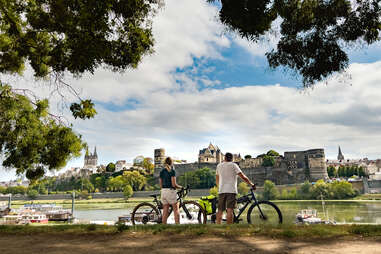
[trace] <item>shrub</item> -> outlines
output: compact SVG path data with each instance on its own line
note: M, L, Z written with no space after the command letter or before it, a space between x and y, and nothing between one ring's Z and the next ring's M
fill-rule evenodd
M275 160L273 156L265 155L264 154L263 159L262 166L265 167L273 167L275 164Z
M38 191L33 189L29 189L31 190L28 190L27 194L28 198L32 199L32 200L36 199L38 195Z
M123 192L125 199L127 199L131 197L132 197L133 193L133 190L131 186L130 185L126 185L124 188Z
M275 185L272 181L268 180L267 179L264 183L263 193L262 194L262 198L265 200L271 200L276 199L279 195L279 193L275 186Z
M320 199L322 194L323 198L327 198L330 197L329 192L329 188L328 184L324 182L324 180L320 179L322 180L318 180L314 186L312 188L312 197L315 199Z
M238 192L240 195L244 195L248 194L248 193L250 189L250 188L245 182L241 182L238 186Z

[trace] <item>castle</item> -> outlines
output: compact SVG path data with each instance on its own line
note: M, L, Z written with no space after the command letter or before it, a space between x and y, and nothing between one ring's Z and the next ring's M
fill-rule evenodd
M98 164L98 157L96 149L96 146L95 146L93 154L89 153L88 149L87 148L86 153L84 159L84 167L82 168L86 168L88 169L95 168Z
M263 167L263 157L251 158L242 159L239 154L235 156L235 163L237 163L245 174L255 183L259 185L263 184L265 180L272 180L276 185L301 183L308 180L311 181L328 178L325 156L324 149L310 149L312 150L301 151L285 152L283 156L275 157L275 164L271 167ZM224 160L224 155L218 147L211 144L206 148L199 151L198 162L193 163L179 164L175 165L176 173L179 176L191 171L206 167L215 170L218 164L219 163ZM155 149L154 156L154 161L155 167L154 176L158 177L160 171L163 165L163 162L166 157L164 148Z
M214 146L211 142L208 147L203 149L199 151L198 162L201 163L221 163L223 160L224 162L224 155L221 151L218 146ZM233 160L234 162L238 162L241 161L241 157L240 154L233 154Z

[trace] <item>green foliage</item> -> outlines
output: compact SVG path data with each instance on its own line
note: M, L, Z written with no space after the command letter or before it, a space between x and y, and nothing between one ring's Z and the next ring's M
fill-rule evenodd
M265 155L264 154L263 159L262 166L265 167L273 167L275 164L275 160L273 156Z
M276 199L279 195L279 193L275 186L275 185L272 181L268 180L265 180L263 188L263 191L262 196L263 200L272 200Z
M328 184L324 182L324 180L320 179L322 180L319 180L313 185L311 193L312 193L312 197L316 198L314 199L319 199L322 194L323 198L327 198L329 195L329 191Z
M48 1L44 0L35 1L1 0L0 32L0 72L21 73L27 60L30 63L37 77L45 77L51 72L57 72L61 73L67 71L77 75L86 72L93 73L98 66L107 66L116 72L130 68L136 68L143 55L152 52L153 38L150 21L160 1L151 0L107 1L97 1L96 4L83 0Z
M36 199L38 195L38 191L34 189L29 189L31 190L28 190L27 194L28 198L32 199L32 200Z
M296 199L307 199L307 200L312 198L312 193L311 195L312 188L312 184L309 182L307 181L303 183L298 191L298 198Z
M327 172L329 177L331 178L336 177L337 171L336 173L336 168L334 166L331 166L327 167Z
M353 185L348 182L342 181L335 181L330 184L329 185L329 197L335 199L344 199L351 198L356 196L356 192L354 190L352 186Z
M79 103L72 103L70 107L70 111L71 110L74 117L74 118L89 119L94 117L97 113L95 109L94 108L94 102L93 104L91 100L81 100L81 102Z
M380 40L381 22L380 0L355 1L347 0L327 1L293 0L258 0L254 1L242 0L206 0L210 2L221 2L219 17L221 22L233 31L237 32L242 37L255 41L269 33L275 20L281 20L280 29L280 39L277 48L266 54L270 67L275 68L282 66L290 68L300 74L303 78L304 86L311 86L315 82L326 78L332 74L347 69L349 61L348 56L344 49L350 44L363 43L372 44Z
M0 186L0 194L5 194L6 192L6 187Z
M244 195L248 194L249 190L250 192L250 187L244 182L242 182L238 184L238 192L240 195Z
M266 155L276 157L280 156L281 155L277 152L273 150L269 150L266 154Z
M250 155L245 155L244 158L247 159L251 159L253 157Z
M111 162L112 163L109 163L106 167L106 172L112 172L110 173L115 172L115 164Z
M126 185L124 188L123 193L126 200L130 198L130 196L131 198L133 194L133 190L131 186L130 185Z
M217 197L218 197L218 187L216 186L213 187L209 189L209 194L214 196Z
M147 181L146 177L144 175L137 171L124 171L123 174L122 178L124 183L124 185L128 185L131 186L134 191L138 191L142 190L145 185L146 185Z
M75 157L80 156L80 152L85 146L80 137L71 128L57 124L47 116L48 104L46 100L41 101L34 105L25 96L14 94L8 86L0 84L0 112L4 112L0 116L0 143L1 151L5 155L2 165L7 168L16 168L16 172L20 175L26 173L27 178L34 181L42 177L46 171L51 170L59 169L65 166L67 161Z
M184 186L188 185L192 187L193 188L210 188L216 185L215 172L215 171L207 167L202 168L195 171L188 172L178 178L179 185L180 184Z
M148 175L153 175L154 171L154 168L153 159L148 157L146 158L144 158L142 165L142 166L146 171Z
M5 193L6 194L13 194L11 195L19 194L24 195L26 194L28 189L26 187L22 186L10 186L6 188Z

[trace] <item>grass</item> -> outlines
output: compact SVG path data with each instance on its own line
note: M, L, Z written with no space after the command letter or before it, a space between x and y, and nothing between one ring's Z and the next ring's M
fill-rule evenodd
M49 225L43 226L0 226L0 235L9 234L18 234L22 235L39 234L116 234L122 232L125 234L137 234L146 236L159 234L164 235L195 236L231 237L248 236L263 236L273 238L304 239L323 239L335 237L350 236L375 237L381 237L381 226L373 225L316 225L300 226L294 225L290 226L268 227L249 225L242 225L238 224L230 225L154 225L138 226L134 227L130 226L118 227L114 226L92 225Z

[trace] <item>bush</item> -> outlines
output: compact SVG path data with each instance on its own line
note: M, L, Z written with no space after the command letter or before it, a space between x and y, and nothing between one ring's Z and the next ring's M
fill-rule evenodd
M320 199L322 194L323 198L327 198L330 197L329 192L329 188L328 184L324 182L324 180L320 179L322 180L318 180L312 188L312 193L311 193L313 198L316 199Z
M330 184L329 185L329 189L330 197L334 199L343 199L350 198L356 196L356 193L353 188L352 186L353 185L348 182L343 181L339 182L340 181L335 181Z
M272 181L268 180L265 180L264 185L264 187L262 195L263 200L271 200L276 199L279 195L279 193L275 186L275 185Z
M32 200L36 199L38 195L38 191L33 189L29 189L31 190L28 190L27 194L28 198L32 199Z
M273 156L265 155L264 154L263 159L262 166L265 167L273 167L275 164L275 160Z
M250 188L245 182L241 182L238 186L238 192L240 195L244 195L248 194L248 193L250 189Z
M213 186L215 187L210 188L209 193L210 195L214 195L216 198L218 195L218 190L217 186Z
M131 186L130 185L126 185L124 188L123 192L125 199L127 199L131 197L132 197L133 193L133 190Z
M310 182L306 181L301 185L301 186L299 190L298 191L298 199L311 199L312 197L311 191L312 189L312 184Z

